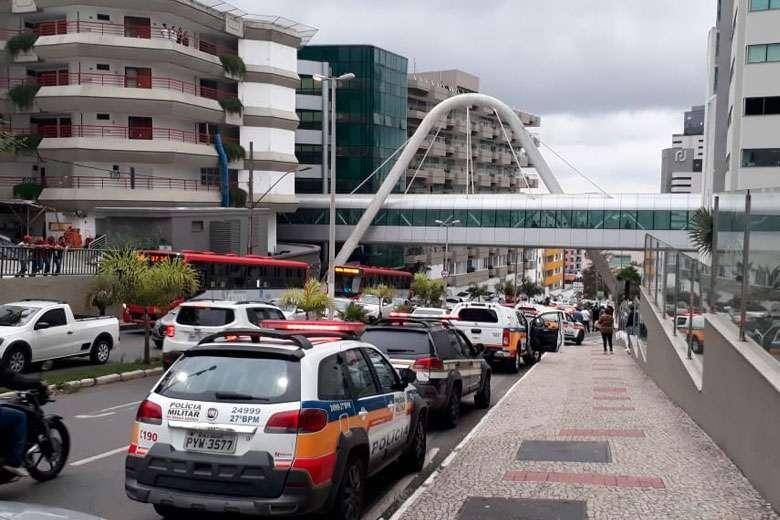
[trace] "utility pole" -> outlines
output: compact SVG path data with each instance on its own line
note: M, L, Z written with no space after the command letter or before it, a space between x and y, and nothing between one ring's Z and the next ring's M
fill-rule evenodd
M452 220L452 215L443 221L439 220L435 220L435 223L445 228L445 246L443 260L443 268L442 277L444 285L444 298L442 304L442 308L446 309L447 301L447 279L449 275L447 262L448 256L449 234L449 228L460 223L460 219Z
M249 216L248 229L249 233L247 245L247 254L253 254L254 232L254 211L255 207L254 192L254 164L253 141L250 141L249 146L250 150L249 159L249 177L248 181L249 201Z

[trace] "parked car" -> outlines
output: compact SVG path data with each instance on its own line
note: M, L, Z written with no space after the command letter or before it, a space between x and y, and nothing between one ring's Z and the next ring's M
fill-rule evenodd
M125 490L130 499L153 505L158 514L169 519L192 518L205 511L209 518L223 513L266 516L325 513L329 519L360 520L366 489L377 482L366 479L392 464L412 473L422 470L426 456L428 407L413 385L414 374L407 370L400 375L378 348L340 331L336 322L278 322L274 325L290 324L284 332L264 330L230 330L206 337L199 345L185 352L139 406L125 463ZM290 335L297 325L306 328Z
M585 328L583 324L576 321L572 315L568 313L564 313L562 322L563 328L564 340L567 341L573 342L578 345L581 345L585 337Z
M175 323L175 318L178 312L178 306L168 312L162 317L156 321L151 329L150 334L156 349L161 350L163 346L165 335L166 327Z
M74 316L69 304L48 300L25 300L0 305L0 359L4 367L16 373L21 373L27 370L31 364L60 358L89 356L93 363L104 364L108 362L111 351L120 341L118 320L113 317L92 317Z
M174 323L166 326L163 347L163 366L167 368L184 352L196 345L205 337L232 328L250 329L259 327L260 323L265 320L286 320L284 313L276 306L263 302L242 302L215 300L198 300L183 303L178 308Z
M491 397L491 368L482 356L482 349L473 346L463 333L445 322L426 320L416 320L412 317L399 317L382 320L376 325L367 327L360 339L378 348L388 357L397 370L409 369L415 372L416 377L415 386L434 412L438 412L446 426L455 427L459 421L461 401L464 396L473 395L476 407L489 408Z
M520 370L521 362L531 366L539 357L539 353L533 351L529 342L529 329L527 320L521 313L498 304L492 303L465 302L456 305L452 312L452 325L463 332L471 343L484 349L484 354L487 360L493 365L502 364L512 372L516 373Z
M369 319L376 320L388 316L393 312L394 308L391 300L381 299L379 297L371 295L362 295L357 301L366 311Z

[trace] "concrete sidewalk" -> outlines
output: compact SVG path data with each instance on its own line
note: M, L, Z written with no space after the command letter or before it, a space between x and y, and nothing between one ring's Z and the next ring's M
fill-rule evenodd
M621 347L612 355L603 355L599 337L590 336L581 347L567 346L558 354L547 354L500 402L454 454L395 514L392 520L468 519L493 520L528 519L776 519L780 518L710 438L647 377Z

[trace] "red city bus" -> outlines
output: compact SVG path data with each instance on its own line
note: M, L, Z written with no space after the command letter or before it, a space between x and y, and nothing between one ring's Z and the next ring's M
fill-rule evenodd
M383 284L394 288L398 298L409 298L410 290L413 275L409 272L390 269L371 267L359 265L335 266L335 296L352 298L361 296L363 289Z
M303 287L308 275L309 264L303 262L277 259L256 255L240 256L232 254L218 254L210 252L198 252L190 251L174 252L158 251L142 251L138 253L152 263L175 258L180 258L191 266L198 272L200 281L200 291L217 293L231 291L251 291L251 298L268 300L278 297L285 289ZM144 306L129 303L125 305L124 321L143 324ZM183 301L183 297L164 308L152 307L148 308L150 320L156 320Z

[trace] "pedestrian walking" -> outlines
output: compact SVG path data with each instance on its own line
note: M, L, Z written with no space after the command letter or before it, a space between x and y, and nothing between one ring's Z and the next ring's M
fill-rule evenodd
M600 315L598 323L602 337L604 353L605 355L607 352L607 346L609 346L609 353L613 354L614 315L613 317L614 311L611 306L609 307Z
M16 277L24 277L28 272L30 264L33 244L32 236L26 234L18 245L17 256L19 264L19 269L15 276Z
M583 324L587 333L591 333L591 317L590 313L587 308L583 308L581 311L582 318L583 322Z

